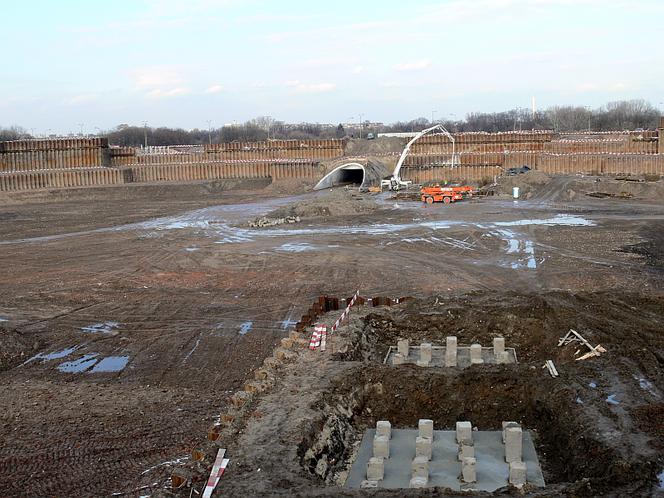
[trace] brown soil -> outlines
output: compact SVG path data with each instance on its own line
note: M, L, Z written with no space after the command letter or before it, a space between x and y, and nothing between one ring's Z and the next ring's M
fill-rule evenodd
M168 494L171 471L189 466L198 492L212 461L189 464L193 448L213 453L204 436L229 408L229 397L248 380L320 294L336 295L413 296L419 300L388 310L366 309L366 323L355 311L347 335L340 335L336 356L304 351L297 361L279 368L273 389L256 398L220 440L232 461L218 492L232 496L362 495L337 488L361 430L379 413L405 424L429 411L443 425L462 415L487 426L507 415L523 420L540 433L540 451L552 494L644 495L663 466L660 424L662 385L662 260L664 207L653 199L593 199L582 195L563 202L565 189L576 177L554 177L533 198L515 203L499 196L446 206L392 201L383 195L358 198L341 191L323 202L335 215L313 217L305 223L256 231L242 227L249 220L288 205L309 206L319 193L284 198L295 184L224 183L90 189L5 196L0 211L0 302L3 398L0 407L0 496L76 496ZM379 364L386 347L401 335L442 337L453 330L463 341L488 341L500 332L517 348L521 364L514 370L496 367L453 373L403 369L396 374ZM570 351L553 346L557 337L572 326L609 350L601 358L574 363ZM102 374L61 372L57 366L88 354L128 356L128 364L122 371ZM334 453L311 475L305 455L310 448L327 446L326 439L315 440L318 429L336 433ZM467 381L485 395L496 383L498 405L480 414L480 394L463 400L461 388ZM67 359L24 361L38 353L51 353L78 346ZM118 321L118 329L108 334L83 332L82 328L105 321ZM581 225L531 223L561 215L589 222ZM553 381L540 367L546 358L560 366L561 377ZM407 408L387 402L392 391L410 402ZM534 269L524 265L526 242L532 245ZM372 396L372 379L380 379L384 394ZM402 375L419 388L407 389L399 383ZM568 447L571 463L565 468L560 457ZM619 405L607 405L607 394L616 394ZM559 446L552 444L554 428L562 434ZM444 392L432 397L429 384ZM175 493L189 497L190 487Z

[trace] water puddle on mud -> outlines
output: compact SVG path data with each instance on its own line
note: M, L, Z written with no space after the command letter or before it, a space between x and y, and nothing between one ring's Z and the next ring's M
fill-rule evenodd
M111 334L119 328L120 324L118 322L110 321L98 323L83 327L79 328L83 332L90 333Z
M126 366L128 362L129 358L128 356L110 356L102 359L93 367L90 373L99 373L118 372L123 370Z
M275 249L279 251L289 252L293 252L297 253L302 252L311 251L316 249L316 247L308 243L304 242L298 243L285 243Z
M98 354L87 354L76 360L60 364L57 368L60 371L66 373L78 373L83 372L91 368L98 361L96 358Z
M48 361L56 359L60 359L65 357L77 350L80 346L77 345L72 347L50 353L39 353L25 361L21 366L25 365L33 361L38 360Z
M253 326L253 322L252 321L248 321L241 324L240 323L239 333L240 335L244 335L251 331L251 330Z

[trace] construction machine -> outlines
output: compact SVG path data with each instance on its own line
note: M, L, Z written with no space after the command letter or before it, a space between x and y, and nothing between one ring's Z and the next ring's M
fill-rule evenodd
M397 191L412 185L412 181L404 180L401 179L400 174L401 169L406 157L410 151L411 146L421 138L426 135L436 132L441 133L451 140L452 146L452 157L450 165L454 167L456 163L455 145L455 141L452 135L447 131L443 125L437 124L418 133L408 142L401 154L391 177L386 179L381 180L381 188L386 187L390 190Z

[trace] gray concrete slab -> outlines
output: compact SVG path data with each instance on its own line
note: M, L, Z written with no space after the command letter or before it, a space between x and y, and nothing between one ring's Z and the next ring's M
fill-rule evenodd
M445 360L446 346L434 346L432 350L432 357L428 367L446 367ZM470 346L458 346L457 351L457 368L466 368L471 365L470 358ZM420 357L420 350L419 345L411 345L409 349L409 355L404 359L404 363L409 363L416 364ZM485 364L498 364L492 347L482 347L482 358ZM517 363L516 352L514 348L504 348L508 359L507 363L512 364ZM397 352L397 348L392 346L384 362L391 366L394 362L394 357Z
M502 442L502 431L473 431L473 438L477 463L477 482L470 487L478 490L493 491L508 484L509 474L509 466L505 461L505 451ZM378 487L391 489L408 488L411 477L411 463L415 456L415 443L418 433L417 429L393 429L390 444L390 458L384 461L384 479L378 483ZM462 484L460 480L461 463L457 458L458 447L455 441L456 431L442 431L436 430L434 434L432 458L429 464L429 480L427 487L441 486L456 490L461 490ZM373 440L376 429L368 429L365 433L355 461L352 466L345 487L350 488L359 488L362 481L366 479L367 462L372 455ZM527 482L543 488L545 483L531 436L528 431L523 431L523 459L527 466Z

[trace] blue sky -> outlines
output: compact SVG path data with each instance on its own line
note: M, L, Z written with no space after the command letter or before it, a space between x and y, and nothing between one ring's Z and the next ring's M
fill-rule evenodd
M664 19L664 1L578 0L306 1L218 0L2 1L0 89L0 126L20 125L39 133L63 133L107 129L123 123L206 128L209 119L213 127L266 114L284 121L343 122L352 117L387 122L418 117L463 117L467 112L529 107L534 95L539 107L563 104L598 106L613 100L643 98L657 105L664 101L664 54L660 28Z

